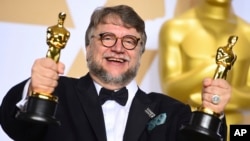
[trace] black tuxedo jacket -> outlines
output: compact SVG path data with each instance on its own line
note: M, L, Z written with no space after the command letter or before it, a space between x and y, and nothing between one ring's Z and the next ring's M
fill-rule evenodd
M79 79L60 77L58 86L53 93L59 97L59 102L57 107L56 118L61 121L61 126L48 125L38 125L15 119L15 115L18 110L15 104L21 100L23 88L27 80L13 87L3 99L1 107L1 124L4 131L12 138L17 141L107 141L103 114L101 106L98 100L98 95L92 80L89 74ZM147 94L139 89L134 98L130 109L124 136L123 141L176 141L179 136L179 129L182 124L188 123L191 115L191 111L189 106L184 104L165 95L158 93L151 93ZM165 112L166 116L166 120L162 124L149 129L149 124L153 119L144 111L149 108L156 116ZM225 124L224 124L221 132L225 137L226 129Z

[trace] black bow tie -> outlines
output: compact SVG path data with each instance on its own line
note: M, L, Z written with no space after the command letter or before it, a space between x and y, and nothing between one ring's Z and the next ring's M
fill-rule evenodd
M114 100L118 103L123 106L126 104L128 97L128 89L127 91L126 87L125 87L121 89L120 90L115 92L116 91L110 90L103 88L100 90L99 98L101 105L105 103L108 100Z

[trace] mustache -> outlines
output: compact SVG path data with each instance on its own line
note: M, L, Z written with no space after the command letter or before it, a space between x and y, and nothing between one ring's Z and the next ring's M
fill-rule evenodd
M122 54L112 53L114 52L108 53L109 52L103 54L103 58L112 58L121 59L126 61L130 61L131 60L130 57L124 54Z

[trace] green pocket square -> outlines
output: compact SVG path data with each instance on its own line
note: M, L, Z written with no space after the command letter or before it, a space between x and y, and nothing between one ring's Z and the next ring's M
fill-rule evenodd
M162 113L158 115L154 118L148 123L148 128L147 128L150 132L152 130L157 126L165 123L167 116L167 114L166 113Z

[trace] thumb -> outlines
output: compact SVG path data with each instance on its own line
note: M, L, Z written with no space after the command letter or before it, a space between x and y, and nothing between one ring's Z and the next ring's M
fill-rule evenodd
M58 68L58 73L60 74L64 74L65 66L62 62L58 62L58 66L57 64Z
M212 78L206 78L204 79L203 80L203 86L205 87L210 86L213 80Z

